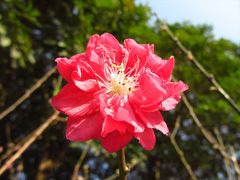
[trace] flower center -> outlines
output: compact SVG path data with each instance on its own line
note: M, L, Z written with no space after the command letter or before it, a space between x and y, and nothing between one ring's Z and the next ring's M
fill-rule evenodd
M109 91L115 94L119 95L124 94L122 95L127 95L135 91L136 87L136 79L132 77L129 77L124 74L124 72L120 71L117 73L112 75L112 78L110 82L110 86Z
M119 64L121 65L111 64L112 65L105 64L104 71L104 73L106 80L103 80L101 77L102 82L99 84L103 86L107 89L107 92L112 93L116 95L128 95L133 92L137 89L138 81L137 83L138 77L138 76L135 72L133 75L133 69L126 73L125 72L125 68L123 63Z

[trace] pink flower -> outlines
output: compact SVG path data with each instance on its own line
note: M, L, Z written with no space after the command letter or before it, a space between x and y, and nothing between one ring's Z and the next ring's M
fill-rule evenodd
M173 109L177 105L181 98L180 93L188 89L188 86L182 82L170 82L171 76L174 65L174 58L172 57L168 60L163 60L155 54L153 45L145 44L139 44L132 39L126 39L122 45L110 34L106 33L100 36L98 35L93 35L88 42L85 52L73 56L69 59L65 58L56 58L57 68L59 72L67 82L58 95L52 98L51 102L54 107L68 116L67 122L66 135L67 139L74 141L86 141L92 139L98 140L107 151L112 152L118 151L129 143L133 137L137 139L144 149L150 150L154 147L156 139L153 129L156 129L167 135L169 131L167 126L159 110L164 111Z

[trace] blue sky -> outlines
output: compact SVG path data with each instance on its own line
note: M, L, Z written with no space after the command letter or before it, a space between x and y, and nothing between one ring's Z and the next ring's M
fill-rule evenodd
M152 10L158 14L160 18L165 20L170 23L178 22L189 21L194 24L201 24L205 23L213 26L213 32L216 38L220 38L223 37L231 40L239 44L240 44L240 0L136 0L137 4L138 3L148 4L152 9Z

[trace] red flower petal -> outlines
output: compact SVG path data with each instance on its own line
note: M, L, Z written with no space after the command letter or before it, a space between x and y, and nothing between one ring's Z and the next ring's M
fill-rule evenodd
M71 81L71 74L74 68L73 67L71 64L71 60L70 60L66 58L58 58L55 60L57 63L57 69L58 71L65 80L69 82Z
M97 46L97 42L98 42L100 37L98 37L100 36L96 34L92 36L91 37L88 42L86 50L86 54L90 62L100 65L103 65L104 62L103 61L96 52L95 50Z
M165 65L161 68L159 68L157 73L163 80L168 81L170 80L171 76L174 66L175 61L173 56L171 57L170 58L170 59L166 61Z
M125 122L113 120L110 116L109 116L105 117L105 118L103 122L103 126L101 134L104 137L108 134L114 131L118 131L121 134L125 134L127 130L128 125Z
M90 92L98 90L99 86L98 88L98 84L96 80L97 79L89 79L83 80L85 79L81 77L82 73L78 71L73 71L72 74L72 79L75 85L82 90L88 92ZM91 75L92 74L88 75L91 76Z
M143 148L147 150L151 150L153 149L155 145L156 139L153 129L149 128L145 128L144 132L140 133L136 133L135 132L134 137L139 140L139 142L142 146Z
M86 53L80 53L75 55L74 55L69 59L72 61L72 65L75 66L76 66L78 62L87 62L87 58Z
M104 138L100 138L100 141L102 145L107 151L111 153L114 152L118 151L124 147L132 140L132 136L131 134L127 132L124 134L120 134L119 132L115 131L109 134L105 137Z
M129 104L128 99L124 99L124 96L114 96L110 94L102 94L98 97L100 97L100 109L102 113L102 114L111 116L113 119L113 120L117 121L124 122L132 127L133 127L135 132L141 132L144 130L144 126L142 122L137 119L131 105Z
M146 63L146 57L148 52L146 48L143 46L137 43L135 40L131 39L126 39L124 42L124 47L128 50L129 54L127 63L126 68L127 66L127 71L135 66L136 62L138 65L136 71L139 72Z
M97 42L99 39L99 35L95 34L91 36L87 44L87 46L86 51L90 51L96 47L97 43Z
M95 79L87 79L89 80L81 81L74 80L74 84L79 88L82 90L87 91L85 92L90 92L94 91L98 89L98 84Z
M137 111L137 113L141 119L142 120L143 120L148 128L154 128L160 131L164 134L167 135L169 132L168 128L160 112L160 111L151 112L147 112Z
M162 81L161 80L158 76L153 73L149 71L146 71L142 73L141 77L139 77L139 88L131 97L130 95L130 100L138 107L144 108L149 106L150 105L154 105L152 110L150 108L149 111L156 111L158 110L158 105L156 105L166 98L167 92L161 85L162 85Z
M171 76L174 66L175 61L173 56L171 56L169 60L162 60L161 58L154 54L150 52L147 58L147 62L146 67L149 67L151 70L153 72L159 76L163 81L169 81L171 77Z
M120 121L124 121L133 126L134 127L134 131L137 132L143 132L144 128L144 125L137 119L133 110L130 104L128 103L130 102L126 102L125 104L119 107L117 111L116 116L114 116L114 119Z
M123 56L122 49L119 42L118 41L114 36L108 33L103 33L105 34L101 35L101 39L100 43L103 50L109 55L112 60L114 64L120 64L122 60Z
M59 93L59 94L53 97L51 101L51 104L58 110L70 116L82 116L88 113L89 113L93 112L97 105L96 98L95 100L93 96L91 93L87 93L79 89L73 85L69 84L68 84L63 87L63 88Z
M164 99L167 93L167 91L160 85L162 85L162 81L158 76L151 72L146 70L141 76L139 79L139 88L145 100L146 99L149 103L149 101L154 102Z
M92 114L88 116L82 117L72 117L70 116L67 121L66 136L67 139L73 141L85 141L99 137L102 127L102 121L103 121L100 113L98 112L99 113Z
M165 87L168 93L168 97L163 101L159 107L160 110L169 110L174 109L179 102L181 98L180 94L188 89L188 86L181 81L177 82L169 82L165 84Z

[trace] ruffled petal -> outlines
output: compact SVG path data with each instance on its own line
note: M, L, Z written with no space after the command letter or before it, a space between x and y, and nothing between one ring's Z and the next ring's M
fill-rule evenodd
M122 121L117 121L112 119L112 117L108 116L106 117L105 118L103 122L103 126L101 134L104 137L108 134L114 131L118 131L121 134L125 134L127 130L129 125L126 125L128 124Z
M154 44L139 44L149 51L149 53L154 53Z
M71 60L70 60L66 58L56 58L56 60L55 60L57 63L57 69L58 71L61 75L66 81L71 82L71 74L74 68L71 64Z
M72 79L75 85L82 90L88 92L96 91L99 87L98 88L98 84L96 80L97 79L90 79L82 80L85 79L81 77L82 73L80 72L80 68L79 71L73 71L72 75Z
M87 79L89 80L80 81L74 80L74 84L79 88L84 91L88 92L92 92L98 89L98 84L95 79Z
M88 114L95 110L95 109L98 105L97 101L94 97L93 94L89 93L83 91L71 84L66 84L58 94L52 98L51 103L56 109L70 116L82 116L88 113Z
M142 73L142 74L139 78L139 87L138 89L134 94L130 96L130 100L138 107L145 108L145 107L156 106L156 107L152 109L152 111L154 111L158 110L157 107L158 103L159 103L166 98L167 94L167 92L162 86L162 80L155 74L147 70L146 71ZM149 109L150 111L151 111L151 109Z
M130 70L133 68L135 68L135 72L139 72L144 66L146 63L146 57L148 53L148 51L145 47L140 44L138 44L135 40L131 39L126 39L124 42L124 46L128 51L129 52L127 64L126 67L128 72Z
M135 114L131 106L128 101L123 104L125 105L120 105L114 117L115 120L119 121L123 121L134 127L134 131L137 132L143 132L144 128L144 125L138 120L140 119L137 119Z
M147 112L137 111L137 113L138 115L148 128L154 128L162 132L163 134L167 135L169 132L168 128L160 112L160 111L151 112Z
M162 60L159 56L155 55L154 53L149 50L149 53L147 57L146 58L146 67L151 69L152 72L156 73L158 69L163 67L165 65L166 61Z
M112 35L108 33L104 33L105 34L101 35L100 42L99 44L101 45L100 47L110 56L112 63L116 64L120 64L122 60L123 56L122 48L120 44L116 38Z
M143 123L136 118L135 113L131 105L132 104L129 104L128 98L125 98L125 96L116 96L109 94L104 94L104 93L99 96L100 100L100 110L102 113L103 114L110 116L116 121L124 122L133 127L135 132L141 132L144 130L144 126Z
M72 62L72 65L75 66L78 64L76 63L83 62L87 62L88 60L86 54L87 53L80 53L75 55L74 55L70 58Z
M93 35L90 39L88 43L86 52L91 62L93 62L97 64L102 67L103 67L104 63L108 62L110 64L120 64L123 58L123 49L122 47L116 38L112 35L108 33L104 33L104 34L100 36L98 35Z
M153 129L149 128L145 128L144 132L140 133L136 133L135 132L134 137L139 140L139 142L143 148L147 150L151 150L153 149L155 145L156 139Z
M161 100L165 98L167 94L166 90L161 86L162 84L161 78L158 77L158 76L151 72L147 70L141 75L141 76L139 79L139 88L145 100L146 99L148 101L155 102Z
M152 72L153 72L157 75L164 81L169 81L171 77L171 76L174 66L175 61L173 56L170 57L169 60L162 60L161 58L154 54L150 52L148 56L147 55L147 60L146 67L150 68Z
M157 73L163 80L168 81L170 80L171 76L174 66L175 61L173 56L171 56L169 60L166 61L166 62L162 68L158 68L158 72Z
M164 111L168 111L174 109L181 99L181 96L179 95L172 97L165 99L167 100L162 101L161 106L159 106L159 109Z
M101 115L98 111L97 113L82 117L72 117L70 116L67 120L66 137L68 140L75 141L85 141L99 137L102 127L102 122L103 120Z
M86 51L92 51L90 50L95 49L96 46L99 39L100 38L98 34L95 34L91 36L87 44Z
M103 147L110 153L112 153L118 151L127 145L132 139L132 135L128 132L124 133L126 134L121 134L117 131L115 131L109 134L105 137L100 138L100 141Z
M57 69L58 71L64 79L68 82L72 82L71 80L72 72L76 70L80 63L81 64L87 64L87 58L85 53L81 53L73 56L69 59L65 58L56 58L57 65Z
M162 101L159 107L160 110L166 110L166 111L174 109L179 102L181 98L180 94L188 89L188 86L181 81L177 82L169 82L165 84L165 88L167 89L168 95L166 99Z
M86 49L86 55L88 59L91 63L95 63L97 65L101 67L104 63L102 58L100 58L100 56L96 53L97 43L99 42L100 36L96 34L94 35L92 35L88 42Z

